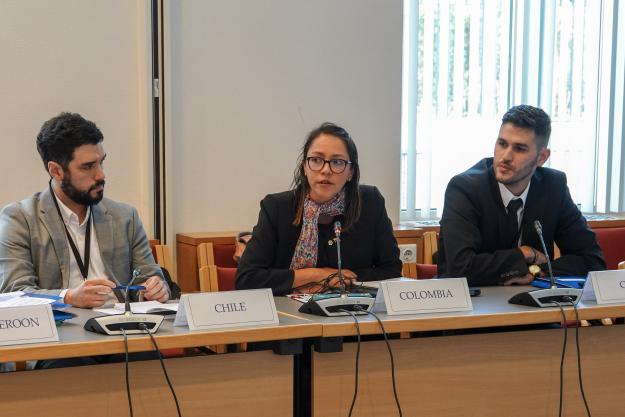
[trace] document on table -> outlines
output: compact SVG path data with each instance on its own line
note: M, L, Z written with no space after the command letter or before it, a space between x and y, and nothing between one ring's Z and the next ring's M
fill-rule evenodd
M301 303L305 303L310 300L310 299L312 296L312 294L306 294L301 293L297 294L287 294L287 297Z
M21 291L6 293L0 295L0 308L16 307L23 306L29 306L51 304L58 300L54 298L45 298L25 296L25 293Z
M380 283L382 282L389 281L412 281L415 279L411 278L402 277L398 277L396 278L392 278L384 280L370 281L355 281L352 285L352 289L361 287L364 288L376 289L380 287Z
M178 303L161 303L157 301L146 301L144 302L134 302L130 303L131 312L139 314L157 314L173 317L178 310ZM115 315L125 313L125 303L116 303L113 308L104 308L94 309L94 311L109 315Z

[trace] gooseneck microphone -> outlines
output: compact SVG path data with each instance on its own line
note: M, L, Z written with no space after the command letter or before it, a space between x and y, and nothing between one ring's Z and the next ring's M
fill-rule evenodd
M155 314L136 314L131 311L130 304L129 289L136 279L140 277L141 273L139 269L135 269L132 273L132 277L127 286L124 293L125 299L125 311L121 314L100 316L91 318L86 321L84 325L85 330L107 335L139 334L143 334L147 331L154 333L158 330L164 318L163 316Z
M547 250L542 231L542 226L539 220L534 220L534 227L541 243L543 250L543 252L547 260L547 264L550 277L550 289L557 289L549 255Z
M310 299L299 308L299 312L325 316L344 316L352 314L365 314L373 308L375 300L370 294L348 293L346 289L345 281L342 270L341 241L341 237L342 229L340 220L335 220L333 226L337 251L337 276L339 280L339 293L317 294L313 295Z
M539 220L534 220L534 227L541 243L545 255L550 276L550 288L546 289L540 289L523 292L515 295L509 299L509 303L535 307L557 307L560 303L576 305L581 298L582 289L568 288L558 288L556 284L549 256L543 236L542 226Z
M129 291L130 287L134 284L135 280L141 275L140 270L137 268L133 270L132 277L125 289L124 295L125 303L125 314L127 315L132 314L132 312L130 306L130 302Z
M337 256L337 273L339 280L340 293L345 295L346 289L344 277L342 271L341 245L341 223L338 219L334 223L334 232L336 240Z

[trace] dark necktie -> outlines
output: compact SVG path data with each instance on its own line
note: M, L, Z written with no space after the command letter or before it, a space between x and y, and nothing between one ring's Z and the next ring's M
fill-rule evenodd
M508 235L510 238L512 248L518 246L518 239L519 225L517 213L519 209L523 206L523 202L520 198L518 199L514 199L509 202L507 208L507 215Z

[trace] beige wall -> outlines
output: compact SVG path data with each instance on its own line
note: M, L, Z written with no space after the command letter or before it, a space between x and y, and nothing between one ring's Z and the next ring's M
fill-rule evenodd
M350 130L360 150L362 182L377 185L385 196L390 217L397 223L399 202L402 0L326 0L311 2L303 0L187 0L165 2L165 87L167 150L168 243L177 232L250 228L256 222L259 201L265 194L288 189L299 149L308 131L325 120L335 121ZM77 111L97 123L104 133L107 155L107 196L137 206L150 236L152 229L152 201L149 32L149 0L104 0L1 0L0 5L0 124L2 128L0 162L5 174L0 177L0 206L43 189L47 180L33 141L43 121L64 110Z
M359 147L363 183L376 184L385 196L388 210L393 222L397 223L399 211L401 86L402 0L326 0L220 1L186 0L167 3L166 88L169 189L168 234L193 231L248 229L256 223L260 199L268 193L283 191L289 187L299 150L308 131L323 121L334 121L349 130Z
M1 143L0 164L4 173L0 177L0 206L23 198L44 188L48 179L35 148L35 138L43 121L63 111L78 112L97 123L105 137L107 184L106 196L135 205L139 210L150 236L152 228L151 189L151 137L148 45L149 41L149 0L90 0L1 0L0 5L0 108Z

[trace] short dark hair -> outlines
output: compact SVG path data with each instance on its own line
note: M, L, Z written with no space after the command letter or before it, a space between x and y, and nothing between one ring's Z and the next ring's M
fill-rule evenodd
M38 151L42 159L44 165L44 169L48 172L48 162L53 161L58 163L66 170L73 157L73 153L76 148L86 144L96 145L103 141L103 136L96 124L83 118L80 114L75 113L63 112L61 114L45 122L42 126L36 141Z
M314 140L323 134L331 135L343 141L346 147L349 158L351 162L352 174L351 180L345 184L345 221L343 226L344 230L347 230L356 223L360 216L361 208L361 201L359 187L359 179L360 175L357 149L355 144L349 133L343 128L331 122L325 122L310 132L303 146L297 163L297 167L294 174L293 187L297 204L296 214L293 220L293 225L299 225L302 221L304 201L310 190L310 186L305 175L304 166L304 162L308 152Z
M502 124L510 123L517 127L533 131L538 141L539 150L548 146L551 130L551 118L542 109L528 105L519 105L509 109L504 115L502 119Z

